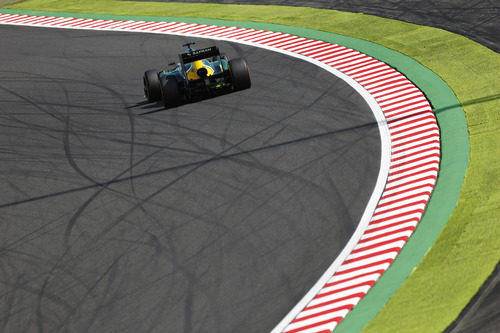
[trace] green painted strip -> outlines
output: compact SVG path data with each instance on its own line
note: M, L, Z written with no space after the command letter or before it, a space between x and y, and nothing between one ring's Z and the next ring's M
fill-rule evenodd
M441 129L442 151L441 169L435 189L425 214L415 232L390 268L365 297L336 329L339 333L361 331L377 314L407 278L414 268L422 259L435 240L455 208L468 163L469 147L466 120L459 102L449 87L434 73L411 58L382 46L360 39L309 29L267 23L241 22L212 19L168 17L102 15L0 9L0 12L21 14L118 20L159 21L171 21L230 26L277 31L339 44L352 48L385 62L403 73L425 93L433 105Z

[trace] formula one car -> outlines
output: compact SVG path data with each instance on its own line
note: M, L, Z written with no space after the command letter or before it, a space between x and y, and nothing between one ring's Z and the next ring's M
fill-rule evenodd
M149 70L144 73L143 79L145 96L149 102L154 102L162 100L166 108L177 106L200 96L211 96L221 93L246 89L251 87L251 79L247 62L243 58L228 60L227 56L221 56L219 49L215 46L196 50L191 47L194 43L189 43L182 45L187 48L185 53L179 54L179 63L172 63L168 66L175 66L170 69L160 70Z

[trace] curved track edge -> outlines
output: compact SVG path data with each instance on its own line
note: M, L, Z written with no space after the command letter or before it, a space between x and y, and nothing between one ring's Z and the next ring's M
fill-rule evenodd
M454 96L452 96L453 94L448 93L448 97L448 99L439 98L437 98L441 96L442 90L436 97L436 98L431 97L436 90L436 83L434 81L433 85L428 82L422 82L422 84L420 84L416 81L418 81L418 77L416 76L422 75L422 73L418 73L413 75L413 79L408 73L410 71L401 70L400 66L404 67L405 65L408 66L408 59L403 59L403 61L400 60L402 59L395 59L399 57L396 56L398 55L390 54L388 58L392 61L387 61L384 57L376 56L376 57L385 61L389 63L394 66L394 63L399 61L402 64L398 64L394 67L397 67L408 76L415 82L416 82L418 86L424 90L424 91L429 97L431 101L434 105L434 108L439 108L440 105L444 107L447 106L458 104L459 103L455 101L457 99L453 100ZM390 271L394 271L393 267L394 268L397 262L402 260L401 257L405 251L408 252L407 249L412 243L412 241L411 241L410 241L401 254L393 265ZM423 229L423 223L425 219L424 217L424 219L421 223L420 227L417 230L412 238L412 240L416 237L418 233L422 234L424 233ZM328 35L330 36L327 36L330 40L332 38L332 34L328 34L319 32L311 31L307 31L306 35L307 34L314 33L312 34ZM375 45L362 45L362 47L361 48L366 47L364 48L368 47L370 50L371 55L373 55L373 53L377 53L372 50L377 48L373 46ZM443 178L442 172L439 176L438 185L436 188L436 193L435 191L434 198L439 188L439 184L443 182L442 180ZM391 53L392 51L387 50L383 50L385 54L386 59L387 57L387 53ZM426 81L433 81L426 77L424 79L420 78L421 80ZM381 284L384 279L381 279L377 283L377 287ZM429 211L431 210L431 204L430 205L426 214L426 216L429 215ZM425 86L430 86L428 85L432 86L429 90L425 89L424 85ZM443 191L443 195L445 191L448 196L449 196L449 190ZM333 38L339 39L339 37L340 36L333 36ZM328 38L315 38L318 39L325 40ZM443 131L443 125L440 120L440 124ZM371 291L369 295L370 295L374 292L375 288ZM345 37L344 38L340 38L345 40L350 38ZM414 252L410 255L415 257L415 256ZM360 306L364 303L366 304L366 302L362 302L361 301ZM428 236L424 238L428 241ZM370 44L372 43L364 42L366 44ZM452 104L446 104L450 102L451 100ZM443 141L445 136L443 132ZM445 84L444 86L448 89L449 93L449 88L447 88ZM197 19L198 23L201 20ZM347 43L343 42L344 46ZM399 55L400 57L404 57L405 56ZM389 201L385 203L388 204L389 202L393 202ZM440 118L438 113L438 120ZM458 191L460 188L460 186L458 186ZM341 326L338 328L340 329L343 327ZM276 31L276 28L272 30ZM300 34L304 36L304 33ZM360 48L358 47L357 47L358 51ZM415 64L411 64L412 67ZM358 70L360 69L355 67L354 67ZM443 150L443 156L444 154L445 156L444 152ZM384 278L387 274L387 272L385 276L384 274ZM369 298L367 296L365 299ZM437 84L438 87L440 85L438 84ZM443 157L443 162L444 160L444 156ZM461 182L458 184L461 185ZM352 41L350 41L351 43L352 45ZM354 66L350 66L351 68ZM453 202L453 206L454 208L454 204ZM184 18L183 21L185 21ZM321 36L324 37L326 37L325 36ZM443 89L443 87L440 88ZM347 321L348 320L344 321L347 322ZM462 177L463 179L463 174ZM433 200L431 203L432 204Z

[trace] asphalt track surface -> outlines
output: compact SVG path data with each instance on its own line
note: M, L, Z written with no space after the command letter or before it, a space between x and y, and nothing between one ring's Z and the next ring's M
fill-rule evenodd
M339 10L343 11L364 13L397 20L444 29L467 37L490 48L496 52L500 52L500 2L496 0L395 0L388 1L378 0L308 0L304 1L292 0L268 0L264 1L252 0L177 0L173 1L163 0L132 0L136 1L181 2L199 3L207 2L212 3L278 5L307 7Z
M342 249L358 223L375 184L380 160L380 139L373 115L364 100L345 82L306 62L265 50L217 41L217 45L230 57L245 56L252 70L253 88L167 110L160 105L144 103L141 78L144 71L175 59L185 38L162 35L2 26L0 30L0 188L0 242L0 332L269 332L317 280ZM209 46L212 42L200 39L197 46Z
M497 332L500 327L500 318L499 314L500 304L500 262L494 271L462 312L457 320L450 325L443 333L477 332L486 333L493 332Z

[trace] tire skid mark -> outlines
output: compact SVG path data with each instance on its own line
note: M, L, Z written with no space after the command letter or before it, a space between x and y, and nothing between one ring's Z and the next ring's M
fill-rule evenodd
M267 131L283 121L292 117L297 113L304 112L300 108L299 110L284 117L255 132L251 135L244 138L238 142L223 150L212 157L201 162L189 163L187 165L188 170L167 183L159 189L153 192L145 198L140 200L134 205L123 213L112 223L104 228L98 236L94 238L92 242L96 242L118 225L137 209L182 180L208 164L222 158L229 158L225 154L236 148L240 147L244 143L248 141L262 133ZM234 156L242 154L243 152L230 154ZM247 154L250 152L246 151L243 153ZM178 169L178 167L168 169Z
M156 175L177 170L224 159L231 159L240 156L273 149L288 145L297 144L303 142L333 135L358 129L368 128L376 126L375 122L368 123L335 131L326 132L283 142L276 143L270 145L241 151L233 153L225 154L224 153L238 147L243 141L236 144L209 158L197 161L187 163L166 168L163 168L126 177L120 177L103 182L99 182L70 189L33 197L21 200L10 202L0 204L0 208L15 206L46 199L102 187L108 187L114 184L126 182L132 180L129 178L137 179ZM249 140L263 131L258 132L242 141ZM276 124L283 120L279 119ZM128 167L126 172L129 172Z
M110 185L115 183L114 181L118 180L122 176L127 173L130 173L130 169L138 166L148 160L152 157L160 152L160 150L158 150L146 156L142 159L138 161L134 164L130 166L119 174L115 176L115 178L99 187L97 191L95 192L82 204L68 221L64 235L64 242L66 245L66 247L70 247L69 240L71 236L71 233L77 221L80 216L87 208L102 192L106 190L110 190ZM135 196L136 200L138 198Z

